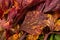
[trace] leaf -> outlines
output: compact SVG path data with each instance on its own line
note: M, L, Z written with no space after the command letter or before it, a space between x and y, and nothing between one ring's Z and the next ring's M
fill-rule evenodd
M55 37L56 40L60 40L60 34L56 34Z
M50 40L60 40L60 34L51 34L49 38L47 39Z
M44 12L48 12L49 11L55 7L59 1L60 0L52 0L52 1L49 6L47 6L44 10Z
M53 40L53 36L55 36L53 34L51 35L49 40Z

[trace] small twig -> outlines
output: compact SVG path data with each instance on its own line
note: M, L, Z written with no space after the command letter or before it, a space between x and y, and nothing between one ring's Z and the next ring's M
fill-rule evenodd
M49 32L48 34L45 34L44 40L47 40L48 36L53 32Z
M60 34L60 32L50 32L47 34L45 34L44 40L47 40L50 34Z
M23 40L26 36L27 33L25 32L19 40Z

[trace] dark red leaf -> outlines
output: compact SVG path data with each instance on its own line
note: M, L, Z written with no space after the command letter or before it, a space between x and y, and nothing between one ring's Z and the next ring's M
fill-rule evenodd
M60 0L52 0L52 2L48 5L50 6L45 7L44 11L42 12L47 12L51 10L55 7L56 7L56 6L59 1Z

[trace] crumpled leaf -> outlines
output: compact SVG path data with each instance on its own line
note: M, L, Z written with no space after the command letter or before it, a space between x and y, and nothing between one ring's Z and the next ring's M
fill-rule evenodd
M21 26L21 30L23 30L29 33L34 35L35 34L40 34L41 32L42 27L43 29L41 22L43 22L41 21L45 19L43 18L42 14L40 19L40 15L39 11L35 10L37 11L32 11L28 12L22 25Z

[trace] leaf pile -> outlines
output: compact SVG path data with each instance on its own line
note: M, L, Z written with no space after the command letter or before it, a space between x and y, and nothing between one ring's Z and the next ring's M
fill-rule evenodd
M60 29L60 0L0 0L0 40L59 40L59 39L60 35L59 37L60 31L59 33ZM42 36L39 35L43 34L42 35Z

